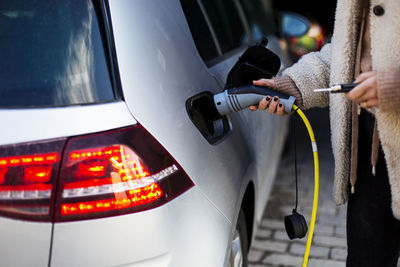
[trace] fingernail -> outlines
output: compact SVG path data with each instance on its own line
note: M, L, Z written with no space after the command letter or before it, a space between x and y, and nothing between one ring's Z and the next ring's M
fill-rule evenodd
M280 102L279 107L282 107L282 104Z
M274 97L273 100L274 101L276 102L278 99L277 97Z
M266 101L270 101L270 97L268 95L266 98Z

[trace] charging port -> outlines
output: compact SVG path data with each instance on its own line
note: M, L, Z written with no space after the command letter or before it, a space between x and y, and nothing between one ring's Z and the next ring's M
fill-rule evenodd
M209 143L213 145L223 141L224 138L228 136L232 129L230 121L227 116L221 116L218 112L216 108L214 103L213 96L210 92L204 92L189 98L186 102L186 107L189 117L194 124L200 132Z

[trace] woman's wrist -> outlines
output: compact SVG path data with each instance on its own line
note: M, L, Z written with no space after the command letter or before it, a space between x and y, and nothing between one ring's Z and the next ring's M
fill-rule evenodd
M276 85L275 89L280 92L293 96L296 98L295 104L300 107L301 107L303 103L302 96L299 90L296 85L293 81L289 76L284 76L282 77L274 77L273 79Z
M400 68L390 68L392 69L377 70L377 89L378 93L379 109L382 111L391 111L400 109Z

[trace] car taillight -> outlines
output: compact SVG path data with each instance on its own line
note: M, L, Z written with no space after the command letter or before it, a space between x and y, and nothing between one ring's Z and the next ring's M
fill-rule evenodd
M61 156L62 149L65 143L64 139L55 141L43 142L32 144L25 144L6 146L0 148L0 214L11 217L28 218L39 220L50 220L50 213L52 201L52 192L54 191L57 172Z
M24 144L0 148L0 214L5 216L44 221L68 221L111 216L146 210L159 206L169 201L194 185L179 165L163 147L140 125L108 132L73 137L66 140L60 140L30 144Z

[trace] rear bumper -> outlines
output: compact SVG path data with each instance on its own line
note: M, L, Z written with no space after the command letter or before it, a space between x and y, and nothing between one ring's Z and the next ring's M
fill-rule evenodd
M51 237L52 224L50 223L29 222L5 218L0 217L0 256L1 266L48 266Z
M198 266L219 267L223 266L230 237L232 225L204 196L195 186L177 198L163 206L147 211L128 215L118 216L102 219L54 224L53 246L51 256L51 266L130 266L135 267Z

